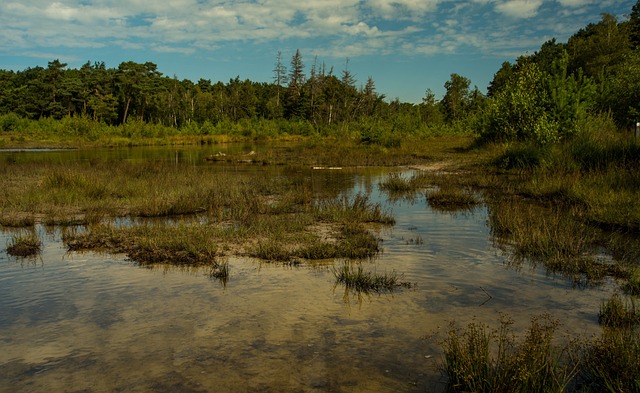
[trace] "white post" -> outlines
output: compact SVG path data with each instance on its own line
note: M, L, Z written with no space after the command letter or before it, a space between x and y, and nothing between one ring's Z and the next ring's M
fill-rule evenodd
M637 122L636 124L635 131L635 135L636 141L640 136L640 122Z

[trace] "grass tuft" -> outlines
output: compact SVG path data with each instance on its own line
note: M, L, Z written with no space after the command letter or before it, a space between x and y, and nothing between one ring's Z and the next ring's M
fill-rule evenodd
M601 325L608 327L625 327L640 324L640 309L637 309L634 299L625 300L619 293L615 292L609 300L601 304L599 315L599 321Z
M33 232L20 232L19 234L12 236L7 245L7 253L10 255L20 257L29 257L37 255L42 251L42 243L38 236Z
M215 265L211 267L209 274L210 278L219 280L224 287L228 282L230 274L229 271L229 264L227 260L225 260L215 264Z
M634 296L640 296L640 266L632 268L628 279L626 283L622 287L622 288L626 294Z
M393 271L392 273L378 273L365 271L360 264L355 268L351 263L345 263L339 268L333 270L337 284L342 284L349 289L364 293L388 291L392 291L399 287L411 287L410 283L402 281L402 276Z
M445 358L443 368L449 379L448 384L449 391L456 392L559 392L564 390L576 373L572 366L562 360L566 350L552 346L553 335L558 326L558 322L546 316L533 318L525 337L520 341L510 332L511 320L502 318L500 328L496 331L490 331L486 325L473 322L464 329L456 329L452 326L444 343Z
M427 200L430 207L435 210L450 212L470 210L477 206L480 202L471 191L461 189L452 187L440 187L438 190L429 192L427 194Z
M583 360L580 374L585 386L590 388L589 392L606 392L610 393L629 392L640 392L640 330L637 326L624 328L605 328L600 338L596 339L586 344L583 353Z

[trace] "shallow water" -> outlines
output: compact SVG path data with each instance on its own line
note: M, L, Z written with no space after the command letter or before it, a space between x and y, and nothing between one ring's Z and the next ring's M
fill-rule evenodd
M395 227L378 229L384 250L379 259L363 263L367 269L400 273L416 287L387 294L358 296L335 284L331 261L291 267L240 258L229 259L230 279L226 286L208 277L206 270L159 267L152 269L138 267L123 256L65 252L58 229L36 228L44 242L44 253L35 260L18 260L0 252L0 392L48 392L52 391L309 392L443 391L445 381L437 367L441 359L441 341L452 320L461 326L474 319L496 326L502 312L514 319L516 332L528 327L531 317L547 313L561 321L560 333L587 336L599 332L597 318L600 302L609 297L613 286L606 282L597 288L578 289L565 279L548 276L543 269L524 266L520 270L509 267L504 253L493 246L484 206L467 213L439 213L430 209L424 197L391 202L375 188L382 175L372 171L313 174L319 184L337 181L350 192L366 191L392 211L397 221ZM0 244L5 244L13 232L0 232Z

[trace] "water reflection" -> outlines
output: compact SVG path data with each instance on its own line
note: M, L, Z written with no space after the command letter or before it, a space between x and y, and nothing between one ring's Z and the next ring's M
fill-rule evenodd
M515 332L528 327L531 316L549 313L560 320L569 334L589 335L598 331L597 312L601 301L609 296L611 285L575 291L566 280L547 275L545 269L524 266L519 270L509 269L506 258L494 245L488 224L489 210L482 205L462 213L440 213L429 208L425 193L416 194L411 200L391 199L376 190L382 176L381 172L287 172L283 168L280 176L301 176L312 183L315 191L349 195L371 191L371 202L380 202L394 213L395 227L377 229L384 251L377 259L363 263L368 270L401 272L415 287L384 294L361 295L336 285L330 261L292 266L265 263L242 257L228 258L229 282L212 279L207 268L138 268L123 256L67 252L62 243L60 231L36 227L44 243L40 263L20 263L1 252L0 262L0 385L16 392L83 391L279 391L443 391L444 381L436 366L440 358L441 332L452 319L464 324L474 318L494 325L502 312L516 320ZM0 245L11 237L11 230L0 232ZM339 184L331 192L324 189L335 182Z

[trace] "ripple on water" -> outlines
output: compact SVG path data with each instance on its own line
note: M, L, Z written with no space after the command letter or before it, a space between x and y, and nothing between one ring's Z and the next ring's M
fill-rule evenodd
M231 277L226 287L208 277L203 269L141 268L119 256L74 253L66 254L57 235L46 237L44 251L37 263L21 263L0 254L0 386L13 386L17 392L80 390L106 391L123 390L166 390L227 391L248 390L303 391L321 390L386 391L443 391L437 364L440 353L438 342L450 319L463 323L475 317L484 322L495 323L503 311L518 321L519 326L527 326L531 316L549 312L561 319L572 333L589 334L598 328L595 318L600 301L611 291L608 286L575 291L565 280L549 278L542 269L524 267L519 270L508 267L503 256L491 245L485 207L466 213L438 213L431 210L423 197L411 203L397 202L389 205L397 221L395 227L380 230L384 251L376 260L362 262L365 268L404 274L404 279L417 284L415 288L358 297L335 285L335 278L329 266L290 267L241 258L229 258Z

